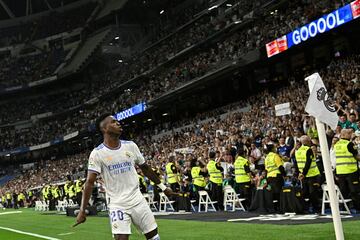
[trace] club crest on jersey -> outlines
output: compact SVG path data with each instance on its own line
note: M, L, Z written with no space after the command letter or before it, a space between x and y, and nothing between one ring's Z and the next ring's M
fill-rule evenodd
M131 157L131 153L129 152L125 152L125 154L129 159Z
M107 156L105 159L109 161L112 160L112 156Z

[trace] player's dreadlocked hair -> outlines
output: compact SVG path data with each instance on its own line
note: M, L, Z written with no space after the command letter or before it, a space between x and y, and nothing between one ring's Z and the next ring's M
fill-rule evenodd
M113 116L112 115L111 113L105 113L103 114L99 117L98 118L96 121L95 126L96 126L96 130L100 133L102 133L101 131L100 124L103 120L109 116Z

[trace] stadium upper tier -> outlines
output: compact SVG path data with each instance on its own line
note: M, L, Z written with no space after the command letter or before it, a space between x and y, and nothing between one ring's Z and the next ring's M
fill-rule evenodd
M0 46L4 47L16 44L20 44L44 38L65 32L68 32L80 27L84 27L86 22L98 4L94 1L77 1L77 3L73 4L63 6L64 7L52 8L51 10L45 9L33 16L29 17L28 21L25 17L25 22L19 23L16 25L8 27L3 27L1 30L2 33L0 37ZM19 8L19 4L13 8Z
M257 15L248 19L248 13L243 12L240 5L233 4L225 15L217 15L213 18L206 15L195 22L193 26L184 29L185 39L180 37L180 32L169 38L159 43L159 47L153 47L133 59L128 65L124 65L115 70L113 76L106 76L104 83L104 76L96 78L81 89L58 98L59 101L49 104L41 98L32 100L35 107L23 108L21 100L1 106L8 111L1 111L1 125L11 122L15 119L20 120L26 120L30 116L37 113L62 111L99 96L107 96L104 100L98 100L94 104L80 106L70 114L57 118L48 118L40 120L20 129L15 129L13 125L1 129L1 139L0 147L2 151L18 147L35 145L55 139L78 130L88 129L95 118L104 112L117 112L137 103L142 102L150 102L164 94L189 82L236 60L248 52L261 47L268 41L288 31L340 6L341 2L327 1L292 1L282 8L278 9L270 14L265 9ZM220 36L208 44L183 56L159 73L150 71L145 80L138 83L129 91L124 91L120 94L108 96L109 91L122 86L131 76L149 69L156 69L156 64L165 61L163 57L164 49L172 51L171 45L179 45L176 51L181 51L189 45L181 42L188 38L192 45L214 33L222 31L226 27L234 27L248 21L248 23L235 31ZM215 27L204 34L203 30L215 23ZM72 96L72 100L62 104L67 96ZM169 45L165 44L169 40Z

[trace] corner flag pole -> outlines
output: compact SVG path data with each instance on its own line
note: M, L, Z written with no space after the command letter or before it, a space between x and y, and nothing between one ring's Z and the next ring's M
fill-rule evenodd
M329 193L331 210L336 238L336 240L344 240L344 236L342 224L339 209L338 199L335 190L335 185L332 171L330 162L330 158L327 140L326 138L325 127L323 123L316 119L316 125L318 133L324 168L326 181L328 187Z
M344 236L342 224L339 209L338 198L335 189L335 184L330 162L330 157L328 145L325 131L325 127L324 123L319 120L319 117L326 118L324 112L317 108L318 106L314 106L316 114L315 113L316 126L318 133L322 157L324 168L325 176L329 194L331 210L336 238L336 240L344 240ZM312 80L308 79L308 83L310 92L310 98L311 96L316 82L313 78ZM311 76L307 78L311 78L314 74ZM321 82L323 85L322 81Z

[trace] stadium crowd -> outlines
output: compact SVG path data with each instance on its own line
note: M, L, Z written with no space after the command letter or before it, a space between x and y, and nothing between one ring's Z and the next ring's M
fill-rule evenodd
M157 128L146 131L135 139L147 160L163 179L170 174L168 168L169 161L176 166L180 186L173 190L188 189L193 178L192 169L199 163L203 169L210 159L219 161L223 170L223 185L234 184L236 179L234 162L238 156L242 156L248 160L252 178L251 182L252 186L261 182L265 187L262 174L265 167L265 160L271 150L278 153L283 161L289 163L284 165L287 177L294 177L292 168L295 168L295 152L299 147L304 134L308 136L313 145L318 167L322 175L321 157L319 151L317 131L312 118L305 114L304 107L308 94L307 88L301 83L302 79L289 78L290 85L273 92L263 91L243 102L224 107L212 112L206 113L195 119L188 119L182 123L192 123L192 126L177 132L176 130L156 140L150 137L160 133ZM350 129L353 135L351 138L356 146L360 146L360 123L358 117L360 102L358 95L360 89L358 78L360 71L358 64L359 60L359 55L353 55L348 57L336 59L325 68L319 71L335 100L339 116L339 122L336 131L328 129L327 133L331 147L341 136L341 129ZM35 174L30 170L1 188L1 192L24 190L35 185L39 186L56 181L65 181L72 168L85 163L88 153L87 152L56 162L46 161L46 168L39 168ZM292 111L290 115L275 117L274 105L290 101ZM246 112L239 112L239 107L250 106L250 110ZM248 208L250 208L251 200L249 196ZM208 120L200 123L200 119ZM308 69L305 76L312 70ZM244 152L237 150L245 148ZM181 126L181 122L176 125Z
M49 141L80 129L88 129L88 125L84 122L93 122L101 111L118 112L140 102L150 102L163 94L192 80L220 67L229 62L236 60L248 51L261 47L267 41L274 38L278 34L270 30L275 29L274 18L284 19L285 16L295 17L292 21L285 21L290 24L287 29L294 28L312 19L306 18L301 21L294 19L301 15L293 14L295 10L300 13L311 12L310 16L313 17L325 11L330 11L333 7L337 7L339 3L327 5L327 1L323 4L316 3L305 1L301 1L300 8L298 2L294 3L289 3L289 7L284 10L280 10L269 16L265 16L261 21L255 21L254 27L249 29L243 30L228 37L223 41L218 42L214 45L186 58L159 74L149 76L145 83L143 81L140 87L124 92L122 96L117 96L109 99L105 102L109 104L98 103L91 107L81 107L76 114L82 116L81 122L74 122L73 114L61 120L46 120L35 123L31 129L27 129L15 130L11 128L6 128L1 131L6 135L1 145L3 151L21 146L28 146ZM93 82L79 91L75 91L70 94L72 101L62 101L62 99L68 99L66 94L60 97L58 103L67 102L58 108L59 104L49 104L41 99L33 100L34 105L26 110L21 109L22 105L17 102L9 106L3 105L7 109L15 114L13 115L3 114L0 118L4 124L15 119L24 120L33 114L40 113L47 109L47 112L52 110L61 111L100 96L117 87L125 81L132 75L131 72L141 73L145 69L139 69L139 66L143 68L146 64L141 61L133 61L134 65L130 64L119 67L118 74L114 76L107 75L94 78ZM148 58L147 63L157 62L157 57L163 54L161 46L156 54L150 49L151 62ZM239 8L235 7L229 14L233 22L237 19ZM50 129L57 129L51 134L43 134ZM270 19L268 23L265 28L263 26L265 19ZM267 31L259 33L258 29L267 29ZM22 139L19 141L13 141L13 139ZM59 128L60 125L67 127ZM258 28L261 24L262 28Z

